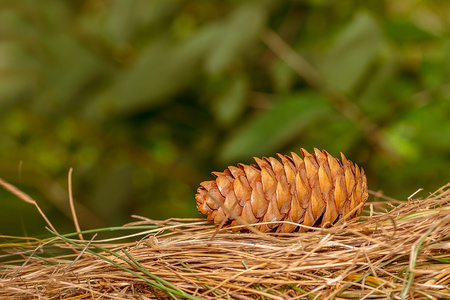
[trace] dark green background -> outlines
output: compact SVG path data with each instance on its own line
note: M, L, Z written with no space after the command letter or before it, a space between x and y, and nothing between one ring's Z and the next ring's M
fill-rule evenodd
M173 217L198 217L193 196L200 181L211 179L209 172L242 162L250 163L253 156L273 156L276 152L289 153L303 147L310 151L316 146L338 156L340 150L366 170L371 190L382 190L390 196L405 199L420 187L424 188L423 197L449 181L450 135L450 1L261 1L88 0L82 1L43 0L0 1L0 177L32 195L60 232L72 232L67 187L67 171L73 166L73 192L82 229L119 225L132 221L131 214L157 219ZM0 189L0 234L21 235L45 235L45 224L34 207Z

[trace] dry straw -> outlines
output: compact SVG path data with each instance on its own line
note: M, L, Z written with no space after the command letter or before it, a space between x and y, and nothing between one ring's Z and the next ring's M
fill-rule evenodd
M19 299L248 299L450 299L450 183L424 199L410 199L401 203L371 191L375 197L365 205L366 215L327 229L313 229L305 233L274 234L252 231L248 233L232 233L229 228L217 230L215 226L201 219L173 219L158 221L142 218L138 221L123 227L81 232L86 239L81 241L79 233L63 235L50 228L51 238L44 240L11 238L9 244L2 244L3 252L0 268L0 298ZM120 237L108 240L98 238L105 231L115 231ZM119 234L129 230L127 234Z

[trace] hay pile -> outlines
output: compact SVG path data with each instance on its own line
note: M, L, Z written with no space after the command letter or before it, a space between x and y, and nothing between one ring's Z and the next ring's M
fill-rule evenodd
M155 221L146 219L127 225L126 229L140 230L138 234L130 235L137 242L127 243L118 240L80 240L75 234L64 236L54 233L52 239L34 242L41 246L21 244L11 245L4 257L16 257L0 265L0 298L17 299L39 298L44 299L84 299L255 299L435 299L450 298L450 183L423 200L409 200L394 207L391 201L380 201L374 192L375 200L366 204L365 211L369 215L328 229L316 229L306 233L292 233L283 235L255 233L233 233L228 229L216 230L215 226L200 219ZM64 251L69 254L45 255L53 251Z

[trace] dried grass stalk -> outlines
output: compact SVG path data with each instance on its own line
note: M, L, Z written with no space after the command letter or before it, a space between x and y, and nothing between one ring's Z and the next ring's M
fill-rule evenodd
M441 299L450 296L450 183L423 200L408 200L395 207L387 202L368 202L365 207L367 215L327 229L315 229L306 233L275 234L271 233L231 233L231 229L222 229L216 233L214 225L198 219L156 221L145 219L126 226L137 229L150 225L155 228L138 233L144 236L139 242L131 243L93 239L89 241L73 240L55 233L53 240L41 241L39 248L23 243L6 247L4 258L21 255L19 259L0 264L0 298L19 299L37 298L46 299L64 298L117 299L186 299L256 299ZM75 250L70 254L47 256L53 251ZM379 211L383 206L390 209Z

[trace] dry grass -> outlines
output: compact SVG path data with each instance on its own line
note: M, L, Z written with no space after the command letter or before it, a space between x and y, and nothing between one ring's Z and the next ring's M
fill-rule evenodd
M217 231L214 225L200 219L155 221L146 219L127 225L120 230L133 230L138 233L125 235L112 240L97 240L95 234L91 240L80 240L77 233L63 236L53 231L51 240L28 240L4 246L3 259L9 261L0 265L0 298L17 299L81 299L85 298L98 299L188 299L393 299L435 299L450 298L450 183L424 199L408 200L395 207L392 201L379 201L378 194L374 192L375 200L366 204L365 210L368 215L328 229L316 229L306 233L293 233L281 235L256 233L232 233L228 228ZM125 238L137 241L130 243L125 242ZM92 236L91 232L83 232L84 236ZM118 228L108 228L102 230L118 230Z

